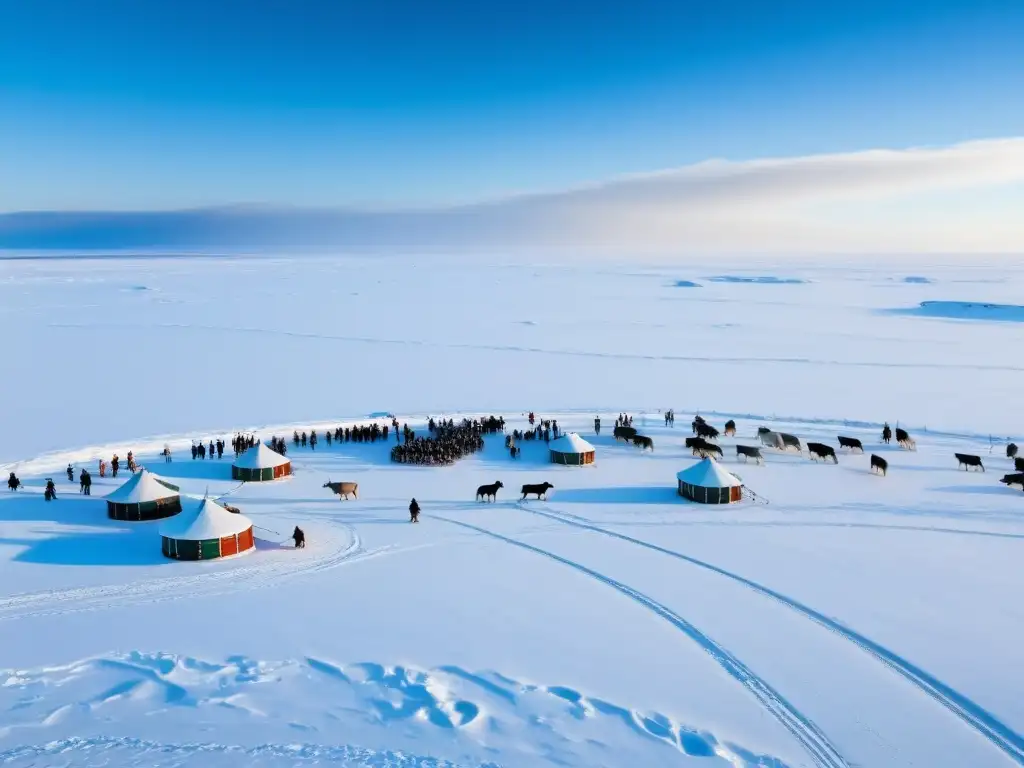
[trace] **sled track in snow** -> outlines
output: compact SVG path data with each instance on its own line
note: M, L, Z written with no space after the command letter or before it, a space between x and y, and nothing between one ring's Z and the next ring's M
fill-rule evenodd
M288 552L274 560L253 565L231 568L215 572L204 571L186 576L159 578L135 583L76 588L20 594L0 599L0 622L18 619L72 614L141 603L157 603L193 597L216 596L242 589L249 590L258 586L273 586L293 578L311 574L401 551L388 546L366 551L358 534L350 527L351 541L345 546L334 550L319 559L295 561Z
M470 530L542 556L571 568L598 582L614 589L671 624L695 642L731 676L751 692L754 696L794 737L805 749L817 765L826 768L851 768L847 762L818 727L733 654L662 603L627 585L575 561L519 540L468 523L434 515L434 519Z
M618 539L680 560L730 579L793 610L856 645L918 688L977 731L987 740L1019 765L1024 765L1024 738L985 709L914 664L856 631L790 597L740 575L710 563L676 551L589 523L576 516L564 516L546 507L542 509L530 508L520 502L516 505L524 511L568 525Z
M336 764L345 768L471 768L466 764L457 764L444 759L392 751L380 751L349 745L333 746L295 743L287 744L263 744L251 747L213 743L167 744L133 738L96 737L90 738L72 737L37 746L20 746L0 752L0 764L8 765L19 759L26 765L53 764L57 759L64 765L75 764L63 762L72 754L81 756L83 765L104 763L153 768L179 768L185 760L201 763L217 759L217 765L233 765L282 766ZM495 763L473 764L479 768L499 768Z

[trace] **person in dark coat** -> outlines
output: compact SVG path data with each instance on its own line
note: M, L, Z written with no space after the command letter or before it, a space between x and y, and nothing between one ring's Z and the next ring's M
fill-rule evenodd
M10 472L9 478L7 482L10 491L15 491L21 486L21 482L16 476L15 472Z
M212 439L209 444L208 453L210 459L213 459L216 452L216 445Z
M292 537L294 541L296 548L305 548L305 537L304 533L300 527L296 526L293 532Z
M52 479L48 478L47 481L44 493L44 499L47 501L57 498L56 493L55 484Z
M417 502L415 498L413 498L409 506L410 518L410 523L418 523L418 519L420 512L420 507Z
M116 478L120 465L120 461L116 453L112 458L111 463L112 477Z
M74 478L74 471L72 466L70 462L66 470L67 476L69 482L73 482Z
M197 458L198 454L198 449L195 443L193 443L191 447L191 451L192 459L194 460Z
M599 417L595 417L594 424L595 434L598 435L600 434L601 426L601 421Z
M83 469L80 476L81 492L85 495L91 495L91 476L89 472Z

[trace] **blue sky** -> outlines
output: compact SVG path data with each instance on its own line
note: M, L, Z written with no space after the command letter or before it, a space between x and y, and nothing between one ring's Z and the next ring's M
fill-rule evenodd
M341 2L0 0L0 210L157 209L253 202L304 205L439 205L525 191L554 190L625 174L678 167L716 156L738 160L886 147L951 144L972 139L1021 135L1024 117L1024 2L932 2L646 2Z

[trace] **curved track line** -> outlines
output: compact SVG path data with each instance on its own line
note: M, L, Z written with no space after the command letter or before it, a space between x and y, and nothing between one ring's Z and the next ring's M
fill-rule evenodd
M545 557L574 569L594 580L614 589L670 623L694 641L724 669L726 673L747 688L755 697L794 737L812 757L817 765L832 768L850 768L848 763L819 728L766 682L729 651L666 606L632 587L574 561L535 546L471 524L434 515L434 519L465 528Z
M913 684L977 731L1019 765L1024 765L1024 738L978 704L907 660L856 631L784 594L713 564L658 545L572 518L562 516L550 510L530 509L519 503L518 507L524 511L569 525L619 539L678 559L733 580L758 593L782 604L855 644Z

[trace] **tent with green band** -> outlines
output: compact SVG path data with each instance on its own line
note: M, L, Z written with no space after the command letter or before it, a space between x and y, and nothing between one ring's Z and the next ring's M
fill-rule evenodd
M180 560L210 560L236 555L253 549L255 545L252 522L243 515L230 512L209 498L204 498L195 510L187 510L164 523L160 529L163 555Z
M106 496L108 516L113 519L131 521L142 521L166 518L178 514L182 509L178 487L146 470L143 469L131 477L121 486Z
M232 479L249 482L274 480L292 474L291 462L284 456L270 449L260 441L253 447L246 450L235 461L232 467Z

